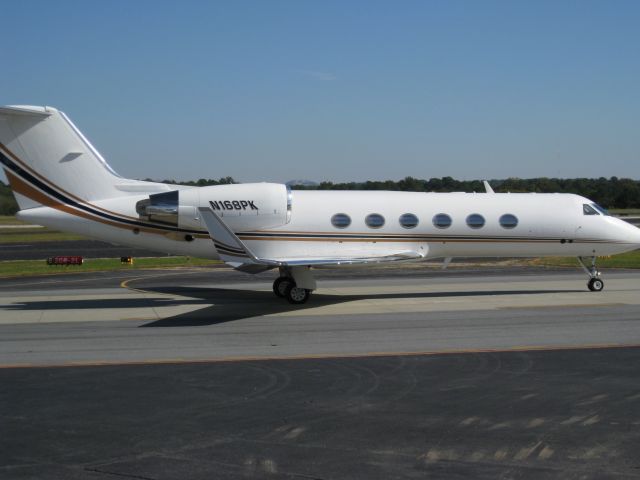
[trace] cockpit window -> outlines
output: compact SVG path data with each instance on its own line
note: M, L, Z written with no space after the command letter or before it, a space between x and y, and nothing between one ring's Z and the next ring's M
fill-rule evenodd
M607 216L609 216L610 215L608 211L608 210L601 206L596 203L592 203L591 206L595 209L601 214Z
M588 204L583 204L583 214L586 215L598 215L598 211Z

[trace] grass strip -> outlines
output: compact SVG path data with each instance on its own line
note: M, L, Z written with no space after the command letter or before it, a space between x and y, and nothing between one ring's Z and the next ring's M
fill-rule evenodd
M43 228L41 229L0 229L0 244L30 244L42 242L51 242L68 241L87 240L87 237L69 233L60 232Z
M640 215L640 209L609 209L609 213L610 213L617 216L633 216Z
M11 277L50 274L62 274L83 272L114 271L138 269L196 267L221 264L221 261L179 256L172 257L134 258L134 265L122 264L119 259L86 259L82 266L50 266L46 264L46 260L29 260L7 261L0 262L0 277ZM580 268L575 257L545 257L532 259L510 260L509 266L536 266L567 267ZM598 257L598 268L640 268L640 250L609 257ZM481 266L488 266L489 261L484 261Z
M598 268L640 268L640 250L629 252L608 257L598 257L597 264ZM528 265L545 266L561 266L574 267L579 266L577 259L574 257L544 257L540 258L530 259L526 261Z
M0 225L26 225L26 223L19 220L14 216L12 216L0 215Z
M57 266L47 265L45 260L28 260L6 261L0 262L0 277L10 277L49 274L62 274L83 272L114 271L138 269L184 267L194 267L221 264L221 261L180 256L145 258L134 258L132 265L121 263L120 259L85 259L83 265L75 266Z

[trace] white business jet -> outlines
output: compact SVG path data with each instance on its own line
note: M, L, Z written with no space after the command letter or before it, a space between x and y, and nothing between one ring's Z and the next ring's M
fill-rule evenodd
M277 268L280 274L272 286L275 294L295 304L305 303L316 286L311 267L374 263L441 258L446 266L452 257L499 257L576 256L589 276L588 289L602 291L604 284L596 267L596 257L640 249L640 229L608 215L604 209L585 197L569 194L495 193L485 181L486 193L434 193L379 191L291 191L285 184L261 183L192 187L125 179L117 174L63 112L51 107L9 106L0 108L0 160L20 208L18 218L28 222L125 245L172 253L221 260L242 272L255 273Z

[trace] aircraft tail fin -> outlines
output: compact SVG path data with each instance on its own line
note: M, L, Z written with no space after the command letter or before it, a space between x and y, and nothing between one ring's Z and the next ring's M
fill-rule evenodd
M115 173L98 152L67 117L62 111L49 107L19 106L0 107L0 163L6 175L21 210L45 205L49 206L101 199L118 195L117 184L123 180Z

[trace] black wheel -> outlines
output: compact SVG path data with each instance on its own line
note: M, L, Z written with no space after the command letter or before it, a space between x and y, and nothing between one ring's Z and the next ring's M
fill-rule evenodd
M598 292L603 290L604 286L604 281L599 278L593 278L589 280L588 285L589 290Z
M273 291L275 295L281 298L285 298L287 288L290 284L295 285L295 283L292 278L288 277L278 277L273 284Z
M285 296L289 303L294 304L303 304L307 302L309 298L311 291L307 289L301 288L296 286L295 283L290 283L287 287Z

